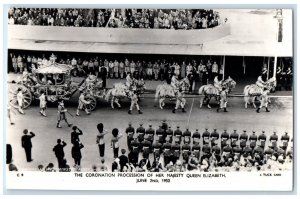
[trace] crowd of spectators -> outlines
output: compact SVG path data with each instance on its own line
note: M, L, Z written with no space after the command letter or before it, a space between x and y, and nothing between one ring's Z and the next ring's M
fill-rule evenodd
M105 27L111 14L111 9L79 9L73 8L75 9L63 8L10 8L8 14L9 24L26 25L49 26L64 26L87 27Z
M58 8L10 8L8 14L9 24L51 26L64 26L87 27L100 27L123 28L140 28L163 29L203 29L215 27L223 23L226 23L227 19L221 20L219 13L213 10L197 9L120 9L80 9Z

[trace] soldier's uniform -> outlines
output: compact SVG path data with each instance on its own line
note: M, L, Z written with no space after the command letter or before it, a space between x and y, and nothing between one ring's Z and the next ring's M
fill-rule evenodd
M228 158L232 156L232 147L228 144L225 146L224 146L222 154L222 156Z
M217 133L217 129L213 129L215 130L210 134L211 144L212 147L219 144L216 142L219 140L220 136L218 132Z
M162 126L160 126L156 131L156 135L158 136L158 140L160 144L166 143L165 142L165 132L162 128Z
M271 146L273 150L277 150L277 147L278 135L277 136L275 131L273 134L273 135L270 136L269 140L271 144Z
M238 157L239 160L242 154L242 149L239 145L235 145L237 146L233 147L233 154Z
M270 145L264 152L264 153L266 157L266 159L268 159L272 157L274 153L274 151L271 147Z
M208 144L209 144L210 140L210 131L209 133L207 129L202 133L203 145Z
M157 157L160 157L162 146L162 144L158 141L160 140L156 140L154 144L152 146L154 157L155 160Z
M62 100L60 103L59 101L58 110L58 117L57 128L61 128L60 123L62 120L66 120L65 121L69 127L73 125L70 123L68 123L66 115L67 109L66 110L63 102Z
M178 159L179 161L181 152L181 147L179 143L177 142L176 142L172 144L172 162L175 164Z
M140 144L138 140L137 141L137 136L133 136L134 140L131 141L130 148L132 148L131 154L133 162L133 164L137 164L138 162L138 158L140 150L139 147L140 149Z
M193 141L193 144L198 143L200 143L200 140L201 136L198 130L197 128L195 133L193 133L192 137Z
M204 146L202 148L203 155L204 157L208 157L208 159L211 155L211 148L207 142L205 145L204 143Z
M140 143L144 140L145 132L145 127L144 129L143 124L140 124L140 128L139 126L136 131L138 138L139 143ZM142 147L141 145L139 149L140 149L141 151Z
M226 146L230 136L229 135L225 129L223 133L221 133L221 149L224 150L222 149Z
M257 141L258 139L256 134L255 133L254 131L253 134L249 136L250 146L250 147L253 151L256 146Z
M266 112L270 112L268 109L268 105L269 99L268 95L269 91L266 89L265 88L261 96L261 100L260 103L261 103L259 107L260 108L257 108L256 112L259 113L260 109L264 107L265 107L266 111Z
M245 145L247 146L243 149L243 154L247 156L251 155L251 157L253 153L252 152L252 147L251 149L249 145Z
M188 130L190 129L186 129L185 133L184 131L183 134L184 143L190 144L191 142L191 132Z
M259 145L263 150L264 150L267 138L264 131L261 132L263 133L258 136L258 141L260 142Z
M88 104L90 104L90 102L86 100L85 99L85 94L82 92L79 98L78 102L78 106L77 110L76 115L79 116L79 111L84 109L87 115L91 114L90 113L89 111L88 113L88 110L86 106Z
M128 126L125 131L127 135L127 145L129 150L132 151L131 142L132 142L134 138L133 139L135 131L134 127L131 126L131 124L129 124L129 128Z
M151 143L152 146L154 139L155 131L152 127L152 125L149 125L149 128L146 130L145 135L146 139Z
M131 114L132 111L134 106L136 106L137 109L139 114L142 114L142 110L141 112L138 102L138 97L136 93L132 91L131 92L130 90L128 95L131 100L131 103L130 108L128 112L128 114Z
M46 102L46 97L44 93L43 92L39 98L40 102L40 111L41 115L45 116L46 118L46 113L45 113L47 101Z
M184 143L182 147L182 153L183 161L184 159L187 163L188 162L189 156L189 152L191 152L191 147L189 143Z
M150 155L152 145L151 142L145 139L143 139L145 140L141 142L142 149L143 155L143 157L147 159L149 158L149 153Z
M282 148L282 149L286 151L288 146L288 143L290 139L290 137L287 132L285 134L281 136Z
M224 112L228 112L226 108L227 106L228 99L227 98L227 93L225 89L224 87L220 93L220 106L221 107L217 108L217 112L218 111L223 108L224 110Z
M200 155L201 147L199 143L200 142L194 142L194 144L192 146L192 151L195 155L195 156L197 159L198 161L200 159Z
M230 134L231 146L233 148L237 146L237 144L239 136L237 132L236 131L235 129L234 132Z
M170 144L167 140L166 144L165 142L162 147L163 151L164 161L165 165L169 164L169 163L171 160L171 147L172 149L171 142Z
M169 125L168 131L167 129L166 132L166 141L168 141L170 143L174 142L173 141L173 131Z
M174 131L175 143L177 143L181 144L182 131L181 131L179 126L176 127L178 128Z
M247 136L245 129L242 134L241 134L239 138L240 140L240 146L243 150L245 148L248 140L248 134Z
M218 162L219 161L221 160L221 149L218 145L214 145L212 148L212 154L213 152L216 158Z

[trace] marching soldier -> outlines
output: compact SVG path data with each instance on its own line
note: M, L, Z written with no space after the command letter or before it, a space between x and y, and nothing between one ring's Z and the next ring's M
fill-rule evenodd
M273 135L270 136L269 140L271 144L273 150L277 150L277 146L278 136L275 131L273 134Z
M246 146L248 140L248 136L246 132L246 130L244 130L242 134L241 134L239 138L240 140L240 146L242 149L243 151Z
M191 142L191 133L188 128L187 128L185 132L183 132L183 135L184 143L190 144Z
M55 127L59 128L63 128L60 126L60 122L63 120L64 120L70 128L73 125L70 123L68 123L66 115L67 109L65 108L63 99L62 98L59 102L58 107L58 119L57 126Z
M259 107L260 108L257 108L256 112L259 113L260 109L264 107L265 107L266 111L266 112L270 112L268 109L268 105L269 99L268 95L269 91L268 92L267 88L264 88L264 90L261 96L261 101L260 101L261 103Z
M192 137L193 141L193 144L198 143L200 143L200 140L201 136L198 130L197 128L195 133L193 133Z
M158 138L158 140L160 144L164 144L165 142L165 136L164 138L165 133L164 128L163 130L162 126L161 124L157 130L156 129L156 134Z
M142 110L141 112L138 102L138 97L136 93L132 91L130 91L129 90L128 95L131 100L131 103L130 108L128 112L128 114L131 114L132 112L133 107L136 106L137 109L139 114L142 114Z
M152 127L151 123L149 126L149 128L145 131L145 135L146 139L151 143L152 146L154 139L155 131Z
M217 129L213 129L215 130L210 134L211 144L212 147L219 144L216 142L219 140L220 136L218 132L217 133Z
M172 158L172 162L175 164L178 159L179 161L181 152L181 147L179 143L175 141L172 145L172 155L173 153Z
M210 131L209 133L207 128L203 133L202 135L203 141L203 145L208 144L209 144L210 140Z
M217 108L217 112L219 112L219 110L223 108L224 110L224 112L228 112L226 108L227 106L228 101L227 97L227 93L226 88L223 87L221 92L220 93L220 106L221 107Z
M265 133L265 131L262 131L262 135L261 133L258 137L258 141L260 142L259 146L264 150L266 141L267 139Z
M46 104L47 104L46 98L44 92L44 90L41 90L41 94L39 98L40 102L40 114L45 117L46 117L46 111L45 113L46 108Z
M82 91L79 92L81 93L79 98L77 112L76 111L76 116L77 116L81 115L79 113L79 111L84 109L87 115L91 114L90 113L88 110L86 105L90 104L90 102L86 100L85 99L86 95L87 94Z
M125 132L127 135L127 145L130 150L131 151L132 151L131 142L132 142L134 138L133 139L135 131L135 130L131 123L127 124L130 125L126 128Z
M174 131L175 143L177 143L181 144L182 131L181 131L179 126L176 127L178 128Z
M174 142L173 141L173 130L171 129L171 125L170 127L169 125L168 130L166 130L166 141L168 141L170 143Z
M256 146L256 143L258 139L257 136L253 130L253 134L251 135L250 135L249 139L250 143L250 147L252 150L253 151Z
M159 141L159 140L158 138L152 146L154 157L154 159L159 158L161 154L162 146L162 145Z
M171 160L171 147L172 147L170 142L168 141L170 140L166 140L166 144L165 142L162 147L163 151L164 161L165 165L169 164L169 163Z
M235 129L234 132L230 134L231 146L233 148L237 146L237 143L239 136L238 134Z
M25 114L23 110L24 97L22 92L22 88L18 88L17 93L18 110L19 112L20 113L24 115Z
M230 136L229 135L225 129L224 131L221 135L221 149L224 150L222 149L226 146Z

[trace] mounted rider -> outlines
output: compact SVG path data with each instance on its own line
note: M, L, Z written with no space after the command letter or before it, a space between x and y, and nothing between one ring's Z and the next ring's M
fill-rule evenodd
M129 90L134 90L135 86L136 80L134 77L133 78L131 73L127 73L126 79L126 83L125 83Z
M171 79L171 86L172 86L174 90L178 90L179 89L179 85L180 83L178 79L178 75L173 75Z
M260 75L262 76L259 76L256 82L256 85L261 88L263 89L267 86L266 83L265 78L262 78L265 76Z

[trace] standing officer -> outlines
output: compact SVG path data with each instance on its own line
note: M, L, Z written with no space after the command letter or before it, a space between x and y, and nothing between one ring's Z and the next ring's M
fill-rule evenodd
M173 129L172 131L171 127L170 125L166 131L166 141L170 141L168 142L171 143L173 142Z
M165 132L163 128L162 129L162 125L160 125L158 129L156 131L156 135L158 136L158 140L160 144L164 144L165 140L165 136L164 138L165 133L163 132Z
M184 159L187 163L188 162L189 156L188 154L191 152L191 147L189 143L188 142L184 142L183 146L182 147L182 153L183 161Z
M59 139L57 139L57 145L55 145L55 148L54 146L53 150L55 153L56 157L58 161L58 166L60 170L61 170L61 169L63 165L63 161L65 154L64 155L64 150L63 148L67 145L63 140Z
M159 141L159 140L158 138L152 146L154 157L154 159L159 158L161 153L162 145Z
M150 124L148 129L146 129L145 136L147 140L151 143L151 147L152 145L154 140L155 130L153 129L151 124Z
M273 150L277 150L277 146L278 136L275 131L273 134L273 135L270 136L269 140L271 144Z
M144 158L148 159L149 158L150 150L151 152L151 147L152 145L150 141L148 141L144 136L144 139L141 143L143 155Z
M241 134L239 138L240 140L240 146L242 149L243 151L246 146L248 140L248 136L246 132L246 130L244 130L242 134Z
M138 138L139 143L142 144L140 143L144 140L145 132L145 128L144 128L142 123L140 123L140 127L138 127L136 131ZM141 144L139 149L141 152L142 148L142 147Z
M175 141L174 142L172 145L172 155L173 153L172 157L172 161L174 165L178 159L179 160L180 159L181 147L179 143Z
M253 130L253 134L251 135L250 135L249 139L250 143L250 147L252 150L253 151L256 146L256 143L258 139L257 136Z
M133 136L133 140L131 141L130 148L132 149L130 153L129 158L130 159L132 164L137 165L138 161L139 152L140 152L139 148L140 144L137 139L137 135L135 133Z
M261 131L263 132L258 136L258 141L260 142L259 146L264 150L266 141L267 139L265 133L265 131Z
M193 144L198 143L200 143L200 140L201 136L198 130L197 128L195 133L193 133L192 137L193 141Z
M202 135L203 141L203 145L208 144L209 144L210 140L209 141L210 137L210 131L209 133L207 128L203 133Z
M130 152L132 149L130 145L133 140L133 138L135 131L134 126L133 128L131 123L129 123L127 128L126 128L125 132L127 135L127 145L129 150L130 148Z
M221 149L224 150L222 149L226 146L230 136L229 135L225 129L224 131L221 135Z
M166 140L166 143L163 144L162 149L163 149L164 163L166 165L168 165L171 160L171 147L172 147L170 142L168 141L170 140Z
M22 148L24 148L26 156L27 162L30 162L34 160L31 157L31 152L32 146L31 137L32 139L35 135L34 133L30 131L30 135L28 135L28 131L26 128L23 132L24 134L21 139Z
M179 143L180 146L181 143L182 131L181 131L179 126L176 127L178 128L174 131L175 143Z
M238 134L235 129L234 132L230 134L231 146L233 148L237 146L237 143L239 136Z
M195 156L199 162L200 156L200 151L201 149L200 142L194 142L192 146L192 151L195 155Z
M218 132L217 133L217 129L213 129L215 130L210 134L211 144L212 147L218 145L217 141L219 140L220 136Z
M187 126L185 133L184 131L183 134L184 143L190 144L191 142L191 133L188 128Z

